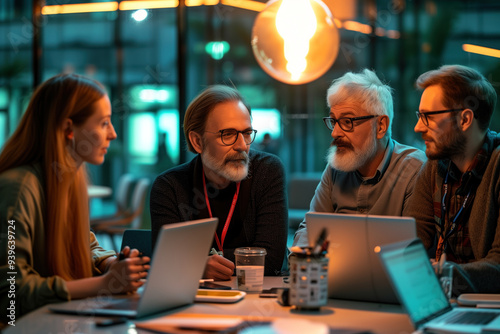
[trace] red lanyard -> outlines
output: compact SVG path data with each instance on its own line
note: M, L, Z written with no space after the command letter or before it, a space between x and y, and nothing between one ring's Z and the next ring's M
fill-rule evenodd
M220 242L217 233L215 233L215 237L217 245L218 245L219 251L223 252L223 246L224 242L231 220L236 204L238 198L240 186L240 181L236 185L236 190L232 202L226 221L223 229ZM204 192L206 203L208 210L210 218L213 218L212 214L207 193L206 182L205 178L204 171L202 171L203 179Z

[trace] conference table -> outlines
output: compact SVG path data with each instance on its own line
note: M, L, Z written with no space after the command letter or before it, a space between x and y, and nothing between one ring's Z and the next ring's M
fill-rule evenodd
M145 318L128 320L124 323L106 327L96 327L95 322L103 318L86 316L55 314L49 311L48 306L42 307L16 320L16 327L8 326L3 332L7 334L20 333L93 333L98 334L125 333L129 334L142 333L152 333L151 331L139 328L139 324L149 322L166 317L171 317L199 315L210 317L226 316L231 317L242 317L265 321L272 319L284 319L291 324L297 323L303 325L305 321L309 321L313 324L324 324L328 325L330 333L349 334L359 333L388 334L408 334L414 331L408 317L399 305L384 304L333 299L329 299L327 305L322 307L319 311L300 311L290 306L281 306L275 298L260 298L258 294L248 293L243 300L232 304L212 303L195 303L169 311ZM282 277L265 277L264 284L265 289L273 287L287 287ZM217 283L230 286L235 289L237 285L235 276L231 281ZM191 331L179 330L174 333L203 333L199 331ZM245 333L249 332L247 327Z

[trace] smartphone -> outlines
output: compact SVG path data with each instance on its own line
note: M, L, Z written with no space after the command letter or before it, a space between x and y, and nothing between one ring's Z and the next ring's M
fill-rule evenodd
M106 327L115 325L122 324L126 323L128 319L125 317L110 317L108 318L103 318L95 321L95 325L99 327Z
M264 289L259 295L259 297L264 298L276 298L278 297L277 293L278 288L276 287L269 289Z
M227 290L231 290L231 287L223 285L208 281L207 281L200 283L199 288L202 289L210 289Z

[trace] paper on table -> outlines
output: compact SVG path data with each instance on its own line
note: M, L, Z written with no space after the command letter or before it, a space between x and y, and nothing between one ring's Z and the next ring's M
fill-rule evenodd
M285 334L300 334L304 333L313 334L326 334L330 333L343 334L351 334L370 333L363 330L346 328L336 329L329 328L328 325L319 322L303 319L254 316L237 316L217 314L175 314L141 322L135 322L136 328L162 333L191 334L210 331L216 332L221 331L225 333L229 330L232 334L234 329L239 333L255 333L258 331L253 331L254 327L260 329L262 333Z
M141 323L135 323L136 327L139 328L161 332L174 332L180 329L199 330L209 330L216 331L238 326L243 320L240 318L218 318L220 319L212 318L184 318L175 317L173 318L170 317L166 318L161 318Z
M246 321L272 321L272 318L264 319L261 317L237 316L214 314L175 314L141 322L136 322L135 325L138 328L160 332L179 332L179 330L204 330L219 331L235 327Z

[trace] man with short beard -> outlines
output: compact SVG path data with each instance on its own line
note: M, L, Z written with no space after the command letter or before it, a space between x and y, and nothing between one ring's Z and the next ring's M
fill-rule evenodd
M267 250L264 275L281 275L286 253L288 212L286 205L284 167L278 157L264 152L250 150L250 144L255 140L256 130L252 129L250 108L238 91L227 86L215 85L207 88L196 97L187 108L184 120L184 132L188 148L192 152L198 155L191 161L168 170L157 177L152 187L150 199L150 208L152 223L152 239L154 244L162 225L203 218L216 217L220 220L214 237L213 248L221 253L208 257L203 277L218 280L229 280L234 271L234 250L238 247L261 247Z
M359 73L349 72L334 81L327 92L327 102L330 110L329 117L324 117L323 120L333 139L326 158L328 162L310 205L310 211L322 212L400 216L405 214L409 198L412 193L416 176L426 159L424 153L418 149L400 144L391 138L391 128L393 116L393 101L390 87L382 83L373 71L366 69ZM306 224L303 220L295 234L294 246L304 247L308 245Z
M415 132L420 133L426 145L426 154L429 159L418 178L410 204L408 213L417 219L417 232L427 248L432 260L439 260L444 256L449 261L456 263L453 281L453 291L455 295L465 292L500 293L500 230L499 226L500 190L500 135L488 129L497 98L497 94L491 84L477 71L468 67L457 65L450 65L424 73L417 80L418 88L423 89L415 128Z

